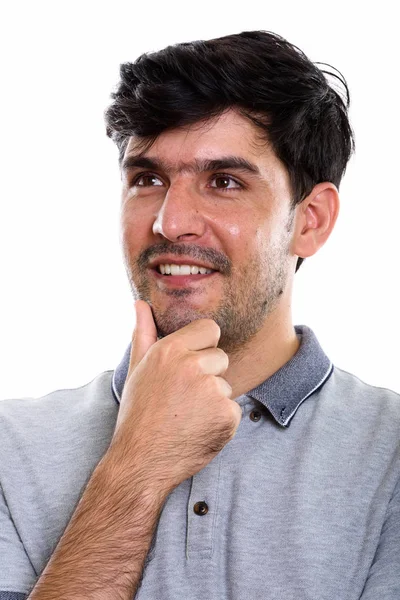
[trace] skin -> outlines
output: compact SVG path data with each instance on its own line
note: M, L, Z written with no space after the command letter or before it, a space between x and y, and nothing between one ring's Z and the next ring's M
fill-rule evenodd
M292 321L291 309L293 280L298 256L311 257L326 242L335 224L339 210L338 189L330 182L319 183L295 210L291 209L291 192L287 170L268 143L260 142L260 130L251 122L232 109L215 118L187 127L170 130L159 135L153 144L143 150L142 140L130 137L122 163L121 236L125 266L135 300L144 300L150 304L159 339L198 319L210 318L216 321L222 330L218 346L229 356L229 365L223 377L233 389L232 399L258 385L285 364L298 350L299 344ZM220 272L193 285L177 289L156 280L148 267L149 262L168 253L180 256L193 258L184 264L196 264L196 259L216 266ZM218 159L229 156L243 158L257 168L257 173L235 168L203 171L193 167L197 162ZM124 166L124 162L139 155L160 162L156 169L140 166Z

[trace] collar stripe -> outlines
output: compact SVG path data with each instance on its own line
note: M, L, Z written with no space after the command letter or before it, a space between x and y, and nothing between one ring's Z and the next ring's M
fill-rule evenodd
M332 363L330 363L328 371L317 385L302 399L300 401L297 405L292 412L282 424L282 425L287 426L288 426L291 420L295 414L302 403L307 399L325 383L333 373L334 367Z

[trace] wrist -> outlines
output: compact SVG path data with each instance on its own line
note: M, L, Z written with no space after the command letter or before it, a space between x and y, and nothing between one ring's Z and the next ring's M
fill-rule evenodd
M168 479L163 477L153 464L149 463L147 453L147 459L139 453L137 455L128 457L117 445L112 445L108 450L95 469L96 478L103 487L108 492L119 495L128 503L132 502L137 503L139 499L144 506L153 507L156 509L159 505L163 505L167 497L174 487Z

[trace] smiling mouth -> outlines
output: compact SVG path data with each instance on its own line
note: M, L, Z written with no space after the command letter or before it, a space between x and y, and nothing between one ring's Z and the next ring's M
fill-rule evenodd
M167 276L193 276L210 274L216 271L214 270L203 267L184 265L181 266L177 265L167 265L161 264L156 267L156 271L161 274Z
M196 283L206 279L211 278L219 272L215 270L205 269L201 269L207 272L201 273L189 273L186 271L180 272L177 275L175 271L169 273L162 273L160 268L158 265L156 268L150 269L156 279L160 281L160 283L165 283L166 285L189 286Z

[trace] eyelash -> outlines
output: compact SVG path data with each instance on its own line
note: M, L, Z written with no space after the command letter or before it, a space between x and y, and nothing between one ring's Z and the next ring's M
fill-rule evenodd
M232 190L245 189L245 186L230 175L223 173L217 173L212 176L211 180L214 180L218 178L225 178L230 180L240 187L228 188L219 188L213 187L210 189L216 189L223 192L231 192ZM142 172L135 176L132 182L132 186L136 186L141 177L153 177L162 181L160 177L154 173L148 172ZM143 188L148 187L162 187L160 186L138 186Z
M229 179L230 180L234 182L239 187L229 188L211 188L214 189L218 189L218 191L228 192L233 190L244 189L245 186L230 175L222 173L218 173L213 175L212 179L223 178Z

